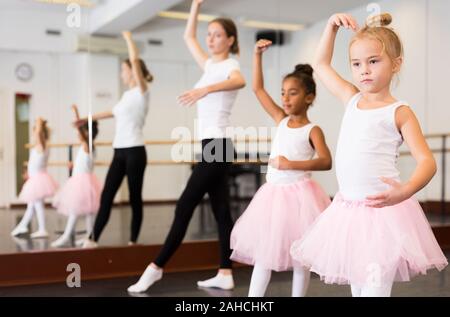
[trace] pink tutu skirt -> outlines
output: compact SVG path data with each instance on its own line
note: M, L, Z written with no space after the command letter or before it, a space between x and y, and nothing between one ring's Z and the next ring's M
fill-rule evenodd
M301 237L307 229L319 215L330 203L330 198L317 183L310 179L304 179L298 182L290 184L279 184L265 183L257 192L244 213L237 221L231 233L231 246L232 251L231 259L241 263L252 265L256 263L268 269L276 271L284 271L292 269L293 263L289 251L292 243Z
M361 286L373 283L387 284L393 281L408 281L413 277L419 274L425 274L428 269L436 268L441 271L448 263L435 238L428 222L417 200L413 198L404 201L396 205L378 209L365 206L365 201L346 201L339 193L328 208L321 214L303 237L292 245L291 254L294 259L320 276L323 281L328 284L352 284Z
M40 200L50 197L54 195L58 187L57 183L46 171L42 171L30 176L23 186L21 191L19 195L19 199L28 203L34 202Z
M94 174L84 173L70 177L63 187L56 195L53 202L53 206L57 209L58 213L68 216L71 215L79 215L94 214L98 211L100 203L100 197L102 189L102 186L100 182Z

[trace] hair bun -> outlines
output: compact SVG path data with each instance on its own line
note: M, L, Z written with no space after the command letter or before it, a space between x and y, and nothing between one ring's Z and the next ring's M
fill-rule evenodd
M308 64L299 64L295 66L295 72L302 73L308 75L312 77L313 75L313 68Z
M382 27L390 25L392 22L392 16L388 13L381 13L383 14L369 16L366 21L366 26L369 27Z

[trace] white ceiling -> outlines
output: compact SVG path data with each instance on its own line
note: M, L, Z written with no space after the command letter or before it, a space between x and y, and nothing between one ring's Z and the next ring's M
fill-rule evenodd
M289 23L309 25L327 18L334 13L346 11L360 6L364 6L374 1L372 0L205 0L201 10L202 13L229 17L238 22L244 20L258 20L268 22ZM179 20L172 20L156 17L140 27L139 30L161 30L185 24L185 21ZM183 0L183 2L169 9L169 10L189 12L192 0Z
M18 10L41 11L65 12L66 12L66 5L62 4L54 3L49 3L52 1L45 2L41 2L34 0L0 0L0 10ZM98 4L109 0L90 0L91 3Z
M273 21L282 21L288 23L297 23L308 24L316 22L325 18L334 13L343 11L373 2L368 0L206 0L202 6L202 12L207 13L232 17L236 19L240 18ZM183 3L172 8L172 10L181 11L189 11L191 0L185 0Z
M335 12L348 10L360 6L368 4L372 0L206 0L202 6L202 12L204 13L231 17L237 21L242 19L251 20L261 20L269 22L299 23L308 25L326 18ZM65 12L67 6L63 5L39 2L35 0L0 0L0 10L27 10L42 11ZM152 16L149 13L147 22L142 23L143 26L159 29L186 23L184 21L168 20ZM181 3L170 8L165 5L171 3L164 0L145 0L153 3L161 1L161 8L165 7L171 10L188 12L191 4L191 0L181 0ZM120 17L117 17L125 26L127 19L131 27L136 27L136 20L134 14L130 11L124 11ZM97 4L94 8L98 11L109 6L113 2L118 0L90 0ZM117 31L113 28L105 32L113 33Z
M5 10L48 10L57 11L62 9L60 8L62 7L49 4L36 2L37 1L27 0L1 0L0 3L0 8L2 11Z

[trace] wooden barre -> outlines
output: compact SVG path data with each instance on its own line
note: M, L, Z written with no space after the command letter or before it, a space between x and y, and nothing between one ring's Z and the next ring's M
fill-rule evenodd
M190 140L192 141L184 140L148 140L143 142L146 145L163 145L186 144L199 144L202 142L199 140ZM256 138L247 138L243 139L231 140L236 143L242 143L246 142L250 143L263 142L270 142L273 140L270 138L266 138L262 139ZM57 148L72 146L80 146L80 143L51 143L46 146L50 147ZM99 141L101 142L94 142L94 146L112 146L112 142L105 142ZM29 149L34 145L26 143L25 148Z
M193 165L199 163L198 161L183 161L179 162L168 160L152 160L147 162L147 165ZM268 162L269 161L255 160L236 160L231 163L238 165L247 164L252 164L256 165L267 164ZM68 167L69 162L61 161L55 161L54 162L50 162L49 161L48 166L60 167ZM100 166L108 166L112 163L111 162L103 161L96 161L93 165ZM28 162L24 162L25 167L27 163Z
M409 156L412 154L408 151L403 151L405 152L400 152L399 155L402 156ZM436 149L432 149L431 152L437 154L442 154L443 151L441 150ZM450 151L450 149L446 149L445 152L445 153L449 153Z
M193 140L189 141L183 140L148 140L143 142L146 145L163 145L186 144L198 144L202 141L198 140ZM238 143L242 143L246 142L250 143L263 142L272 142L271 138L246 138L242 139L237 139L232 142ZM52 143L47 145L48 147L59 148L71 146L80 146L80 143ZM450 133L443 134L430 134L424 135L426 139L441 138L446 137L450 137ZM104 141L94 142L94 146L112 146L112 142L107 141L103 142ZM25 148L29 149L34 145L26 143Z
M437 133L435 134L429 134L425 135L425 138L429 139L432 138L437 138L450 137L450 133L446 133L442 134Z
M198 161L183 161L179 162L168 160L151 160L147 162L147 165L192 165L198 163ZM257 165L264 164L268 164L268 161L258 160L236 160L232 162L237 165L248 164L253 164ZM62 161L55 161L53 162L49 162L47 166L62 167L67 167L70 162ZM109 166L112 162L102 161L97 161L93 164L96 166ZM412 154L409 152L400 152L398 156L409 156ZM439 150L432 150L432 152L440 154L443 151ZM450 149L448 149L444 152L450 153ZM27 162L24 162L24 166L27 166Z

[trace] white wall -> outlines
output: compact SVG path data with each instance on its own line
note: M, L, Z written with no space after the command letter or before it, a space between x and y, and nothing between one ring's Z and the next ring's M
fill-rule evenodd
M66 13L44 13L39 17L37 13L21 12L10 13L0 12L0 70L0 103L6 105L6 110L2 108L0 132L3 136L13 130L13 100L15 92L32 93L32 116L41 115L47 117L53 130L52 142L67 142L76 141L76 134L69 124L72 119L69 106L73 103L79 103L82 113L86 113L89 97L87 88L90 84L94 111L102 111L111 108L121 95L119 58L114 56L73 53L73 40L81 30L65 28ZM449 68L450 45L448 41L450 34L450 23L444 14L450 10L450 2L443 0L399 0L380 2L382 10L390 12L394 17L394 26L403 39L406 52L405 63L395 95L399 98L408 100L419 118L426 133L446 132L449 113L446 106L445 89L447 85L446 72ZM155 77L155 81L151 86L151 103L145 131L146 139L170 139L173 127L185 126L194 131L195 108L187 109L179 107L175 102L176 96L193 86L201 74L183 43L182 38L184 26L155 31L148 27L140 28L134 35L143 45L143 56ZM326 22L322 21L288 37L288 43L281 47L272 48L264 55L264 69L267 88L275 100L279 101L281 78L298 63L311 62L319 38ZM261 108L251 91L251 65L255 31L240 28L241 52L240 59L242 70L247 80L247 88L240 92L232 117L233 126L274 126L270 119ZM181 192L190 173L189 166L149 166L146 173L144 188L144 199L176 199ZM334 153L343 110L336 100L319 84L317 103L311 111L311 118L322 127ZM4 137L4 171L1 177L8 180L7 191L0 200L11 202L15 201L13 190L14 176L14 138ZM341 32L338 37L334 65L345 77L350 78L347 50L350 33ZM33 65L36 77L29 83L21 83L14 77L14 68L22 61ZM334 171L314 174L328 193L334 195L337 189ZM160 146L149 146L148 151L150 160L169 159L170 147ZM421 198L439 199L440 177L436 176L430 185L420 194ZM99 141L112 141L114 128L113 121L100 123ZM414 165L411 159L401 158L400 168L405 178L413 171ZM45 35L45 28L59 28L63 30L62 38L50 38ZM98 160L110 160L112 156L111 148L100 148L98 155ZM66 170L52 167L51 172L61 182L66 178ZM365 7L350 11L362 22L367 15ZM66 156L65 150L54 150L51 160L64 160ZM148 38L163 40L163 46L147 46ZM199 39L206 36L206 23L199 26ZM127 199L127 190L125 185L117 199ZM100 178L104 178L106 168L99 167L96 172ZM17 30L10 32L11 25L17 26ZM436 142L429 142L434 147Z
M450 67L448 56L450 56L450 22L446 14L450 9L450 2L445 0L397 0L397 1L380 1L381 11L391 13L394 19L393 26L402 38L405 49L405 61L398 86L394 90L394 95L399 99L408 101L411 105L421 123L424 133L445 133L450 131L449 121L450 112L446 106L447 101L446 94L448 83L446 74ZM343 108L335 98L319 83L318 88L318 96L315 107L311 110L311 116L324 130L331 149L335 152L340 123L343 113ZM297 63L312 62L315 50L326 22L322 21L295 35L293 42L283 50L282 64L282 70L287 70ZM351 80L351 75L348 60L348 44L352 33L344 31L338 34L333 65L346 79ZM430 199L434 200L440 198L440 170L429 185L418 196L422 199ZM316 173L316 177L331 195L338 190L334 169L332 173ZM402 157L399 161L399 168L405 181L414 170L414 160L410 157ZM369 14L364 6L350 11L361 25ZM430 147L437 148L440 143L435 140L429 140ZM435 155L439 165L442 156ZM450 187L446 195L449 197Z
M66 21L68 14L62 6L60 11L51 11L47 12L43 11L38 12L25 10L16 11L12 10L4 10L0 11L0 38L2 39L0 43L0 49L4 49L20 51L31 51L42 52L42 51L63 53L71 50L75 47L76 34L83 31L84 24L82 23L80 28L71 28L67 26ZM61 30L61 36L46 36L46 29L57 30Z
M32 95L30 107L30 131L34 120L38 115L46 118L52 131L51 142L56 143L76 142L77 138L76 132L71 125L73 117L70 107L73 103L79 104L82 115L87 113L87 85L88 71L87 64L89 59L93 71L92 90L94 92L93 103L98 110L103 110L110 107L118 99L118 62L116 57L104 56L88 56L84 54L56 54L27 52L23 53L0 51L0 82L4 103L1 130L2 135L10 135L4 139L4 164L8 167L5 172L9 185L4 193L8 198L8 202L15 202L15 178L14 97L16 93L26 93ZM34 76L32 80L26 83L18 81L15 75L15 69L17 65L24 62L30 64L34 70ZM67 149L52 149L51 161L62 161L67 160ZM63 182L67 175L67 170L59 167L51 167L50 171L59 182ZM112 122L101 123L102 130L99 137L108 140L113 128ZM110 159L111 150L99 150L99 159ZM95 93L104 91L109 92L109 98L96 97ZM103 177L104 172L98 170L99 177ZM108 68L108 74L103 70Z
M201 71L192 58L185 46L182 37L184 26L180 26L162 31L154 31L150 28L143 28L135 33L135 38L143 44L142 57L147 63L156 80L151 84L151 99L149 116L144 132L147 139L166 140L171 139L171 134L174 128L182 126L190 128L192 135L195 135L195 129L194 122L196 114L196 108L185 109L176 104L176 97L185 91L192 88L201 76ZM247 80L247 88L240 91L232 116L232 125L246 127L250 126L265 127L273 125L270 119L260 107L251 90L251 65L255 31L246 29L239 32L242 53L239 58L242 71ZM184 188L190 173L190 166L172 166L149 166L146 175L144 187L144 199L177 199ZM280 78L278 63L280 48L275 48L266 55L266 72L268 89L278 98L280 89ZM148 146L149 160L170 160L170 146ZM206 24L200 24L198 36L202 44L206 34ZM163 46L149 46L145 43L150 39L163 39Z
M82 115L87 113L89 94L92 98L93 111L97 112L111 109L120 96L119 58L115 56L99 55L91 55L73 52L73 42L80 30L65 29L57 44L44 33L46 28L64 28L66 14L45 13L40 20L38 13L33 13L33 21L42 20L48 22L40 24L33 22L27 26L25 22L18 28L21 41L15 41L12 33L3 34L9 39L0 43L0 89L4 91L6 101L8 124L2 125L5 131L14 131L13 119L14 113L14 93L19 92L32 93L31 115L32 119L39 115L48 119L53 132L51 142L60 143L76 141L76 133L70 126L72 116L69 106L74 103L79 104ZM184 25L179 27L160 32L143 31L135 34L137 40L145 43L148 38L162 38L165 44L160 47L146 47L142 53L156 79L151 86L151 106L144 133L146 138L154 140L170 139L173 128L180 126L188 127L194 133L195 108L186 109L175 104L176 97L185 91L192 88L201 75L201 71L193 61L182 40ZM241 44L243 53L240 59L243 73L248 78L248 89L241 91L232 118L233 124L245 126L265 126L273 124L259 106L250 89L251 55L255 35L253 31L241 32ZM149 166L146 174L144 186L144 200L162 199L176 199L180 194L190 174L190 166ZM268 80L273 76L279 77L277 72L278 48L267 55L267 66L268 88L273 91L272 86L279 87L279 81ZM34 69L35 77L28 83L19 82L15 77L14 68L21 62L28 62ZM5 147L5 164L9 165L7 178L14 183L14 138L9 138ZM170 160L170 146L148 146L149 160ZM112 121L101 121L98 141L112 141L115 126ZM53 149L50 161L66 161L67 154L65 149ZM67 176L67 171L60 167L51 167L50 171L58 181L63 182ZM100 147L98 151L97 160L108 161L112 158L112 149ZM17 202L14 191L15 186L9 186L5 200L9 202ZM14 21L26 21L31 15L26 11L22 17L19 13L13 13ZM127 189L125 185L115 199L120 200L127 200ZM95 172L103 180L107 169L99 166ZM206 24L201 24L199 37L204 38L206 34ZM26 28L34 28L33 32L27 35Z

